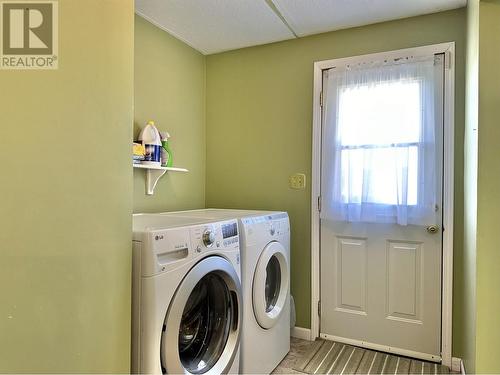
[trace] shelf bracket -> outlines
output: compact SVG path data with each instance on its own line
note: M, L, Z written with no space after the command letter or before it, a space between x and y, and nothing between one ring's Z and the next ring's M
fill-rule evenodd
M167 171L166 169L148 169L146 172L146 194L148 195L152 195L154 194L154 190L158 181Z
M189 172L186 168L172 167L167 167L155 166L140 164L133 164L133 169L142 169L146 171L146 184L145 189L147 195L153 195L156 185L158 181L167 171L176 172Z

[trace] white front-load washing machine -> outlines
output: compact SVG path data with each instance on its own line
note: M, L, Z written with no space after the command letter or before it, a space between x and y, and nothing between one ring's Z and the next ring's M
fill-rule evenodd
M243 303L243 317L242 336L240 352L240 374L269 374L280 362L290 350L290 228L288 214L284 212L213 209L205 209L170 213L166 214L175 217L188 217L218 220L237 218L239 225L242 277Z
M135 214L133 218L133 292L132 331L132 371L136 373L159 374L215 374L239 372L239 354L242 319L242 300L240 276L240 257L237 220L223 220L219 221L145 214Z

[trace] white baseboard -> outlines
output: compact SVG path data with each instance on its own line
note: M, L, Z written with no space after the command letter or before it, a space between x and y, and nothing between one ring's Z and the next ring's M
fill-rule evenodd
M453 357L452 356L451 366L451 370L465 375L465 370L463 362L461 358Z
M311 340L311 330L308 328L298 327L296 326L291 329L291 336L300 339L307 340Z

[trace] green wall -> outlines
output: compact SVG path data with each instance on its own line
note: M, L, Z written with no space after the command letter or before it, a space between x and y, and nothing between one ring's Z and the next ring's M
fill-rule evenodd
M296 301L298 326L310 327L310 199L313 61L323 60L451 41L456 41L456 108L455 237L455 249L458 263L462 261L463 193L463 143L464 129L465 9L452 11L328 33L304 38L207 56L207 161L206 206L286 210L290 214L292 229L292 292ZM288 176L295 172L304 172L307 177L307 187L304 191L288 189ZM457 291L455 301L461 303L462 294ZM453 339L459 344L461 336L457 333ZM455 321L459 326L461 315L455 315ZM461 279L461 273L457 270L454 278Z
M480 1L479 28L479 111L478 156L477 209L477 287L476 348L476 366L475 370L479 373L500 373L500 362L498 357L500 350L500 325L499 321L500 301L500 254L498 246L498 234L500 219L500 173L499 152L500 128L499 124L500 112L500 5L500 0Z
M133 0L65 0L59 2L59 69L54 71L0 71L0 89L2 136L0 155L2 162L2 182L0 186L0 244L0 283L1 287L0 320L0 372L59 373L127 372L129 368L130 320L132 173L130 162L130 140L132 136L133 100Z
M172 137L170 142L173 153L174 165L189 169L189 173L168 172L159 181L153 196L145 196L145 170L134 170L134 212L165 211L186 209L203 208L205 203L205 57L198 52L142 18L135 15L135 104L134 135L136 136L148 120L154 120L159 129L168 131Z
M456 296L454 305L455 325L455 332L460 332L461 340L455 340L454 352L459 353L464 362L465 369L469 373L474 373L475 367L476 345L476 237L477 215L477 144L479 68L478 64L479 38L479 0L469 0L467 8L467 43L466 66L466 111L464 153L464 246L462 254L457 255L455 263L455 273L462 276L455 278L454 287Z

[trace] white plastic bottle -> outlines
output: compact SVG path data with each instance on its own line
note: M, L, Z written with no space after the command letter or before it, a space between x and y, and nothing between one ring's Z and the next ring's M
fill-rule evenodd
M143 145L145 149L145 155L144 159L141 164L156 166L161 166L161 150L162 146L159 132L155 126L153 121L149 121L141 132L139 136L139 140Z

